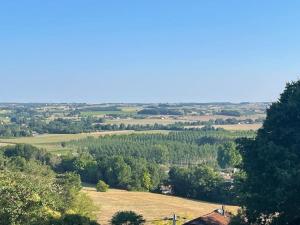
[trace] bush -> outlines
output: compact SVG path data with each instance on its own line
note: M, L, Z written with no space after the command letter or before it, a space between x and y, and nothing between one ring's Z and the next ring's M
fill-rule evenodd
M145 221L142 215L138 215L138 214L132 211L121 211L114 214L114 215L111 220L111 224L114 225L121 225L125 224L130 225L141 225L145 223Z
M66 215L59 219L54 219L48 222L50 223L47 224L56 225L98 225L100 224L95 221L90 219L90 218L75 214L76 215Z
M96 186L96 190L99 192L106 192L108 190L109 186L109 185L104 182L105 181L99 180Z

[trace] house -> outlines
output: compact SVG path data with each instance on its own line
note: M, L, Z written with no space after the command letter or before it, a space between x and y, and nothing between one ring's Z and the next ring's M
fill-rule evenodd
M217 209L212 212L203 216L197 218L187 222L182 225L228 225L230 221L231 214L227 213L224 209Z
M233 174L232 173L224 172L220 172L220 174L223 178L225 182L233 183L234 179L233 178Z
M164 186L166 185L161 185L160 190L162 194L169 195L173 194L173 193L171 185L168 185Z

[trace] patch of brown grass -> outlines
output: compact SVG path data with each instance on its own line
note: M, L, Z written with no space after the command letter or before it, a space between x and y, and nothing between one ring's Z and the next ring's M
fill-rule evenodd
M82 190L90 196L96 205L100 205L100 209L98 215L98 220L102 225L109 224L109 221L116 212L126 210L131 210L143 215L147 222L147 224L152 224L156 221L159 221L165 218L170 218L174 214L186 217L188 220L211 212L217 208L221 208L221 205L217 204L200 201L191 200L178 197L164 195L145 192L132 192L121 190L111 189L107 192L98 192L93 188L87 187ZM234 206L228 206L227 209L235 212L238 208Z
M257 130L262 127L262 124L236 124L234 125L214 125L215 128L223 128L227 130L234 130L232 131L237 130Z

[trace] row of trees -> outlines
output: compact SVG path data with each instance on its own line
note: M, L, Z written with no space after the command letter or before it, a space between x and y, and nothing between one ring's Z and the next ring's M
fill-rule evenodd
M3 137L17 137L30 136L32 135L32 131L26 127L15 124L0 124L0 136Z
M179 110L173 109L162 107L156 107L158 108L152 107L154 108L141 109L143 110L138 111L138 114L143 115L183 115L183 112Z
M148 162L144 159L139 158L116 156L103 156L95 158L86 153L82 153L77 156L64 156L60 164L57 169L61 171L71 171L75 172L81 176L82 181L95 184L96 184L100 179L112 187L130 190L137 190L152 191L157 190L159 186L165 178L166 176L161 166L155 163Z
M167 134L139 134L123 135L107 136L99 138L88 137L88 138L70 142L65 145L73 148L77 148L82 151L87 151L96 159L107 156L116 156L142 158L150 162L161 164L186 165L209 164L213 166L218 166L218 161L221 168L233 166L232 162L229 162L234 155L235 146L231 144L230 146L224 146L224 143L232 142L238 137L249 136L253 133L241 132L233 132L218 130L211 130L205 131L191 131L171 132ZM229 148L225 152L221 150L228 147ZM233 152L229 152L232 148Z
M235 110L221 110L221 111L214 113L217 115L233 116L237 117L241 116L241 113L239 111Z

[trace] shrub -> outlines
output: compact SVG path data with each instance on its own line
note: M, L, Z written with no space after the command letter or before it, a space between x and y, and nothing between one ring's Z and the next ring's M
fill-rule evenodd
M114 215L111 220L111 224L114 225L124 225L122 224L131 225L141 225L145 223L145 221L142 215L138 215L138 214L132 211L121 211L114 214Z
M96 190L99 192L106 192L108 190L109 186L109 185L104 182L105 181L99 180L96 186Z

